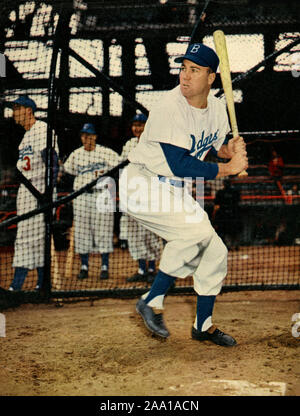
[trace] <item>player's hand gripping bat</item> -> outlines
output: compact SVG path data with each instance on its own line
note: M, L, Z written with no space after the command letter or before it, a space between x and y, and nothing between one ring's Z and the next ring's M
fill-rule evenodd
M213 37L217 55L218 55L220 62L220 74L225 96L229 115L233 137L237 137L239 135L236 117L234 101L233 96L232 83L229 62L225 37L224 32L220 30L216 30L213 34ZM248 175L246 171L241 171L238 176L246 176Z

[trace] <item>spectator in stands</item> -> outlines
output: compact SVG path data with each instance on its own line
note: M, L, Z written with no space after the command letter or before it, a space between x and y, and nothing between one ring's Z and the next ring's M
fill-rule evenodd
M251 238L252 244L255 245L264 245L273 244L274 242L274 237L276 232L276 228L273 223L268 216L268 219L259 216L256 220L254 224L253 231Z
M270 174L274 179L278 179L282 177L283 173L284 165L283 159L274 148L271 153L271 158L269 162L268 167Z
M217 231L221 238L222 238L228 249L238 250L239 246L239 235L241 231L242 225L240 217L239 203L241 198L240 191L232 187L230 178L223 181L225 186L216 193L214 208L212 214L212 220Z
M279 222L277 227L276 228L274 239L272 243L276 245L280 245L280 246L284 245L288 245L291 243L291 239L289 233L286 231L288 231L288 227L287 220L284 216L284 218L280 218L280 222Z
M298 188L298 184L296 183L292 185L292 188L287 191L287 194L290 195L300 195L300 190Z
M300 245L300 221L299 210L300 198L299 200L300 192L299 186L296 182L292 186L292 188L287 191L289 207L287 216L288 222L288 229L287 231L290 235L294 243L295 244Z

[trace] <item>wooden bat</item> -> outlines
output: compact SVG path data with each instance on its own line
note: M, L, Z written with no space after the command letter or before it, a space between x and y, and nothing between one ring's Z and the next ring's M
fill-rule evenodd
M51 248L52 268L52 288L58 290L60 290L62 285L62 281L63 275L62 277L61 271L59 267L59 261L57 252L56 252L53 238L52 236Z
M225 96L229 115L230 121L233 137L237 137L239 135L238 130L234 101L233 96L232 83L228 55L225 36L224 32L220 30L216 30L213 34L214 44L215 44L216 52L219 58L220 74ZM238 176L246 176L248 175L246 171L241 171Z
M72 277L73 266L75 257L74 244L74 226L73 224L70 230L70 244L67 256L65 267L65 277L69 279Z

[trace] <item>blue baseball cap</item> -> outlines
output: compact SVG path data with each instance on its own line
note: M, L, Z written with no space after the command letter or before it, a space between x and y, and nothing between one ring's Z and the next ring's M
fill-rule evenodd
M147 119L147 116L141 113L139 114L137 114L133 117L132 122L138 121L139 122L146 123Z
M80 131L80 133L96 134L96 131L94 125L91 123L85 123Z
M37 107L36 108L36 103L26 95L22 95L24 96L19 96L16 100L8 104L9 107L12 107L17 104L18 105L32 108L32 111L35 112Z
M203 44L199 43L194 43L189 46L184 56L175 58L175 63L181 63L185 59L192 61L198 65L206 67L210 67L213 72L216 72L219 64L219 59L215 51L211 48Z

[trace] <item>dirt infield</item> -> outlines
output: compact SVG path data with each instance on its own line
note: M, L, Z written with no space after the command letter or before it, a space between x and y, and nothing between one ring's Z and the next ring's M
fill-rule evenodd
M165 303L165 320L171 335L166 341L151 336L135 312L136 299L123 300L107 299L92 302L66 303L60 308L54 304L42 305L26 305L5 311L6 325L6 337L0 338L0 390L2 396L213 396L260 395L300 395L300 369L299 356L300 338L292 335L293 315L300 312L300 294L295 291L283 291L261 292L259 291L221 294L217 299L215 309L215 323L223 330L233 335L239 344L232 348L223 348L206 342L200 343L191 339L190 332L196 305L194 296L167 296Z

